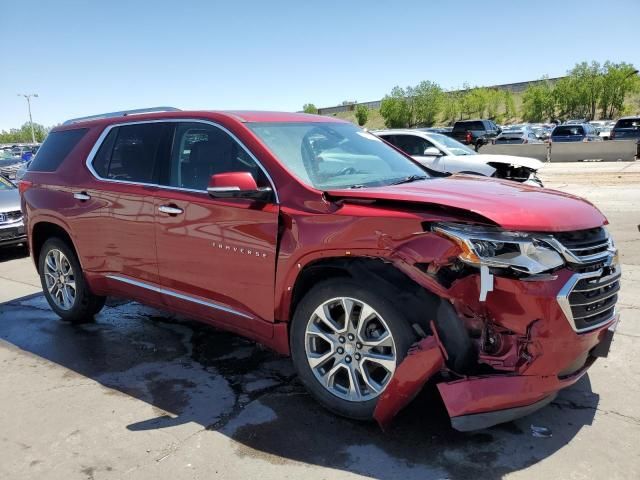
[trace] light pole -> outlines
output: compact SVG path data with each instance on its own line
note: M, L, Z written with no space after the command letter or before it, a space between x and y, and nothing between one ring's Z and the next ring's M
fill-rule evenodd
M18 94L18 96L22 96L23 97L27 100L29 117L32 136L32 143L36 144L34 128L33 124L31 111L30 102L31 97L38 97L38 94L34 93L35 94Z

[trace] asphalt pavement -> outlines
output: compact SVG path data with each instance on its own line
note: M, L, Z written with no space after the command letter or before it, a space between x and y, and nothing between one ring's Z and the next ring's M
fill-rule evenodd
M384 433L375 425L348 421L326 412L311 399L296 379L290 361L244 339L137 303L111 300L94 323L74 327L58 320L44 300L31 259L19 248L0 250L0 479L6 479L249 479L339 479L368 477L382 479L592 479L640 479L640 265L640 162L548 164L540 174L548 186L587 197L609 217L611 231L621 252L623 283L619 305L622 317L609 357L598 361L579 383L563 391L549 407L514 422L469 434L451 430L445 410L433 389L427 388L395 421L390 431Z

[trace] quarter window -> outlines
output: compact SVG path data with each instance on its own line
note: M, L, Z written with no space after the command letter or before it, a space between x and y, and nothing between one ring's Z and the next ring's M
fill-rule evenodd
M30 171L52 172L56 170L79 142L88 130L85 128L81 129L76 129L53 132L48 135L29 168Z
M248 172L252 174L260 188L269 186L268 180L262 170L244 148L227 133L221 129L212 125L195 122L177 123L171 151L170 160L162 163L160 174L160 184L175 187L196 190L206 190L210 177L215 174L233 172Z

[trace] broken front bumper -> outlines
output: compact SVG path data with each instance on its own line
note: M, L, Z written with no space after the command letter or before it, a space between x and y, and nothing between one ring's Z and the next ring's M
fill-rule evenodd
M615 312L607 321L588 331L577 332L558 301L559 294L573 275L568 271L560 271L554 281L526 282L504 278L496 278L494 288L483 303L478 301L479 277L469 277L450 290L452 301L460 315L464 314L472 328L489 324L499 330L503 349L490 355L480 349L479 362L493 367L495 373L473 376L463 376L448 371L445 365L446 352L436 335L425 339L415 345L401 364L377 405L374 417L384 429L396 413L416 395L427 381L440 371L448 373L442 377L456 379L441 381L437 386L454 428L463 431L485 428L526 415L550 403L555 397L558 391L575 383L585 374L597 357L606 357L610 347L618 317Z

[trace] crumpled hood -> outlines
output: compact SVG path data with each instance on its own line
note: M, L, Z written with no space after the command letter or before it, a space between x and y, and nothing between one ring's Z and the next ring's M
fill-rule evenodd
M581 230L601 226L607 223L606 218L598 209L585 200L562 192L525 185L515 182L470 175L457 174L447 178L435 178L392 186L326 191L330 197L379 200L449 207L468 211L483 217L505 229L513 230L551 232Z
M490 154L478 154L471 156L465 156L462 158L476 160L483 163L498 163L530 168L535 171L539 170L544 164L540 160L529 157L521 157L512 155Z

